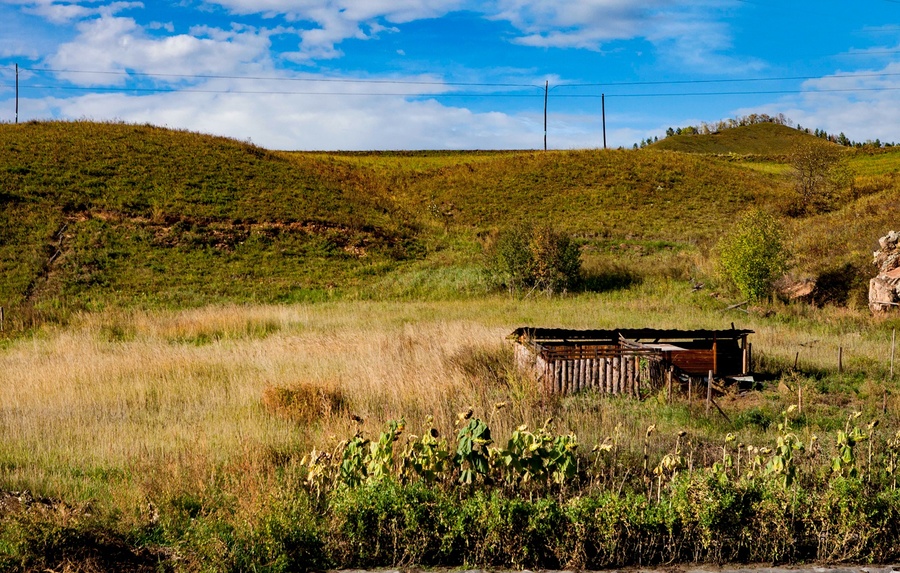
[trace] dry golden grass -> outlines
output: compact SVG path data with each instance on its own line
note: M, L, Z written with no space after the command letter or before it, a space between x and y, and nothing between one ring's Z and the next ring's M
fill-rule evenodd
M184 489L202 491L223 480L253 498L270 478L272 466L296 460L314 446L328 447L359 429L349 415L364 419L360 429L368 436L378 435L387 420L405 417L413 434L430 414L444 436L453 432L457 412L472 406L501 437L522 422L538 426L546 416L556 416L556 431L574 431L588 448L617 432L636 443L650 422L671 433L692 422L688 413L623 399L547 399L509 367L507 333L522 325L592 328L651 326L663 328L724 328L730 324L755 329L754 348L770 363L791 364L799 351L801 367L823 371L836 368L839 347L843 347L845 369L870 373L859 392L869 395L881 391L889 352L890 330L868 319L861 311L830 309L811 311L777 306L774 318L721 312L725 305L702 292L691 294L684 283L644 283L624 293L518 300L500 297L478 301L420 303L350 302L289 306L229 306L180 311L116 311L78 316L69 326L44 329L31 338L15 340L0 353L0 489L27 488L75 500L106 498L119 508L141 508L141 500ZM306 421L278 414L276 389L303 390L319 401ZM510 407L495 413L493 404L506 401Z

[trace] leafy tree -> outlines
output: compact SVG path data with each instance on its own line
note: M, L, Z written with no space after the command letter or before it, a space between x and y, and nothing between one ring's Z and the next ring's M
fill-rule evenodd
M773 290L774 282L783 275L787 265L788 252L783 239L783 232L780 224L773 216L760 210L753 210L741 219L730 234L723 238L718 245L720 270L727 279L734 284L747 299L756 300L770 296Z
M793 175L796 192L796 204L792 211L799 215L818 212L829 209L832 205L836 193L850 184L849 173L842 162L842 152L840 148L815 142L807 142L794 147L790 154L790 163L793 169Z

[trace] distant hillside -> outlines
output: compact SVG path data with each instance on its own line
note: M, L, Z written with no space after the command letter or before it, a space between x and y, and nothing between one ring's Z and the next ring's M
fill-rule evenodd
M234 140L146 126L81 122L34 122L20 125L0 124L0 304L6 309L7 327L19 328L44 319L63 318L71 311L112 305L179 306L226 302L284 302L341 297L461 297L486 293L481 248L495 230L529 221L548 224L577 238L589 273L613 273L613 279L591 284L619 284L649 276L687 278L710 271L707 254L747 208L758 207L783 215L794 191L788 169L778 158L790 141L818 139L779 125L761 124L708 136L675 136L643 150L344 153L272 152ZM799 273L827 273L837 266L851 271L858 286L866 270L863 256L891 219L880 205L896 206L900 188L900 149L847 151L854 182L830 214L807 218L782 217L794 244ZM676 142L706 144L705 154L663 150ZM752 158L719 157L728 150L740 155L759 151Z
M673 135L651 145L654 149L693 153L748 155L749 154L771 156L787 154L796 145L803 142L821 143L823 145L836 145L788 126L772 123L758 123L722 130L721 132L705 135Z

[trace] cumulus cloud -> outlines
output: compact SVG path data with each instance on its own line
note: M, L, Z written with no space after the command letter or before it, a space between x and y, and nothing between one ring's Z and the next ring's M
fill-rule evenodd
M537 149L543 146L543 119L539 108L526 112L474 111L462 105L446 105L432 98L409 98L390 94L397 86L355 86L313 85L302 94L276 93L285 86L280 82L257 82L258 93L224 93L236 87L232 80L209 80L188 90L136 96L124 93L91 94L69 98L48 98L22 100L23 122L32 117L81 118L145 123L220 135L246 140L270 149L309 150L442 149ZM553 148L588 148L602 145L599 118L555 112L550 118L549 146ZM387 95L371 95L380 91Z
M225 31L201 27L192 30L192 35L185 34L157 37L149 35L134 19L107 15L81 22L77 26L78 35L71 41L61 44L53 55L47 58L48 63L56 69L113 72L125 70L153 74L225 74L240 69L246 71L248 64L268 62L270 43L268 36L253 29L241 28ZM125 83L126 75L93 74L80 74L63 72L61 76L79 85L100 85Z
M733 67L734 62L722 62L713 57L717 51L729 45L730 39L726 26L719 20L724 4L717 1L653 0L637 3L630 0L580 0L576 2L549 2L541 0L366 0L207 0L208 4L224 8L235 16L254 15L296 24L299 48L289 56L291 60L308 62L337 58L343 55L338 45L348 39L371 39L382 33L398 31L394 25L423 19L439 17L458 10L467 10L492 20L508 22L522 34L512 41L529 46L600 50L608 42L638 38L645 39L659 46L676 61L693 63L699 68L715 64L716 69ZM56 22L77 21L97 14L112 15L141 4L133 2L116 2L100 6L90 2L59 2L55 0L1 0L6 3L13 3Z

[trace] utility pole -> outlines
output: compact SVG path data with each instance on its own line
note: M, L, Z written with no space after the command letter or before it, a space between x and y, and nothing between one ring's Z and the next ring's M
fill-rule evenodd
M548 99L549 83L548 79L545 83L544 111L544 150L547 151L547 119Z
M15 67L15 95L16 93L15 102L15 122L17 125L18 121L19 95L19 78L18 65L16 62Z
M606 127L605 106L605 94L601 94L602 119L603 143L603 148L607 149Z

